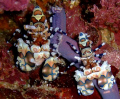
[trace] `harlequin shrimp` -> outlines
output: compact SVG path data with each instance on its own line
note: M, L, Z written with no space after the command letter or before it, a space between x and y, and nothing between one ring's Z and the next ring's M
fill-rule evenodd
M15 30L15 34L14 32L13 35L8 41L9 42L16 33L20 33L23 34L23 38L19 38L17 39L17 43L14 43L14 45L17 49L18 53L16 64L21 70L27 72L25 71L30 71L34 70L37 66L41 66L45 61L45 63L42 70L43 78L44 79L50 81L52 81L58 77L59 71L59 67L55 64L59 62L58 58L50 56L50 37L49 28L46 17L45 16L42 10L39 6L36 6L33 11L33 13L31 19L30 25L24 25L24 28L27 32L27 34L21 33L22 32L18 29ZM59 30L58 28L54 30L53 29L51 30L55 32L59 31L62 32L60 28ZM29 36L28 38L29 34L30 35L30 39L29 40Z
M80 54L81 51L81 57L75 56L74 58L78 60L77 62L82 61L83 67L81 64L79 68L79 69L75 71L75 76L74 74L75 79L77 82L77 87L79 95L81 95L81 94L86 96L89 95L93 94L94 90L94 85L92 81L94 79L98 79L98 86L102 89L107 90L111 89L115 81L114 77L111 72L111 69L110 64L107 63L107 61L102 62L100 59L102 58L102 56L106 55L106 53L96 54L95 55L95 51L99 50L101 47L105 45L105 43L103 43L93 50L92 49L92 41L91 41L87 38L90 36L86 34L81 32L79 35L79 45L80 53L79 50L77 50L75 46L69 42L66 43L72 48L72 49L75 53ZM72 62L68 68L76 63L74 62ZM97 57L98 59L94 58Z
M34 69L36 68L34 67L41 65L44 61L44 60L50 56L50 46L49 48L50 40L46 38L51 34L47 33L48 28L47 21L44 14L43 13L42 9L38 6L36 6L33 11L33 13L31 19L30 25L24 25L24 29L27 30L27 35L26 35L23 33L26 38L26 40L23 40L23 38L18 38L17 43L14 43L14 44L17 48L18 53L16 65L19 66L22 71L30 71ZM28 39L28 34L30 34L32 40ZM18 31L16 32L20 33L20 31ZM14 32L13 37L15 34Z

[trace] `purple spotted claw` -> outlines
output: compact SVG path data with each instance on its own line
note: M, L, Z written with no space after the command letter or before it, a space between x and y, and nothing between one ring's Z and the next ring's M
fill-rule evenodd
M60 54L58 55L62 55L62 57L66 58L69 62L73 62L77 63L75 65L78 69L79 67L81 62L78 63L77 61L79 61L73 57L78 56L79 58L79 54L76 54L67 43L68 42L69 42L74 45L77 49L78 51L79 49L76 41L65 35L63 34L65 33L59 33L62 31L57 31L50 40L51 42L51 47L53 50L54 55L56 53ZM51 18L50 20L51 24L51 29L55 29L58 28L62 30L64 32L66 32L66 17L65 10L63 8L57 7L56 8L54 7L53 6L52 11L54 14Z

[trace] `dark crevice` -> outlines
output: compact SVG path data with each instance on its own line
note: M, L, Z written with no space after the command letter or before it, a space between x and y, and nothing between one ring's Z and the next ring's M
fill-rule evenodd
M92 18L94 18L94 13L89 11L91 10L89 9L93 8L94 3L98 8L101 8L102 7L100 3L100 0L81 0L80 4L81 10L81 17L86 21L90 23Z

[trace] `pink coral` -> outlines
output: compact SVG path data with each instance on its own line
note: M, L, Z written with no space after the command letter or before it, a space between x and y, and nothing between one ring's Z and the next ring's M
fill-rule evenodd
M96 5L93 5L93 7L90 11L94 13L94 17L92 21L91 20L91 25L92 25L98 28L98 27L103 28L109 28L113 31L118 31L120 27L119 28L120 18L119 20L120 16L120 13L117 12L120 12L120 8L119 4L120 6L120 1L118 0L101 0L100 3L102 7L100 10Z
M120 45L119 39L120 33L119 34L120 28L120 12L119 14L120 10L120 0L101 0L100 3L102 7L100 8L99 8L95 5L94 4L92 9L89 10L94 13L94 17L91 21L90 25L91 25L97 28L97 29L101 28L103 28L101 29L106 28L115 33L115 41L117 45Z
M65 9L67 10L66 17L66 24L68 25L66 25L68 37L69 36L73 38L77 35L80 33L78 32L82 32L80 31L85 32L87 29L87 25L86 27L84 21L80 19L80 15L78 14L80 11L80 7L78 6L73 9L69 9L69 7Z
M29 1L30 0L8 0L10 1L6 0L0 0L0 11L4 11L2 10L9 11L18 11L26 9L28 5Z
M120 68L120 51L114 50L110 50L112 51L106 51L106 56L104 56L104 59L108 61L108 63L114 66L119 70Z

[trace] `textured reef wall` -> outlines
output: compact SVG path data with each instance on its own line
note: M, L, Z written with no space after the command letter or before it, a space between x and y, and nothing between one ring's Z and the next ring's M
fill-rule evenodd
M76 85L74 78L73 79L74 72L76 69L75 67L71 67L68 71L68 73L64 75L60 75L60 77L56 80L52 82L46 82L42 79L40 74L41 68L42 67L38 67L36 70L29 72L21 72L16 66L15 68L14 57L15 51L10 51L10 53L7 53L7 50L10 48L11 44L7 44L5 40L9 39L12 34L16 28L18 28L23 29L23 25L25 24L29 24L31 15L34 5L35 4L32 4L34 0L28 1L30 0L12 0L8 2L6 1L8 0L1 0L0 3L0 58L0 95L1 99L7 99L5 98L12 99L36 99L40 98L44 99L48 97L50 99L78 99L78 98L82 99L86 98L87 99L92 99L97 97L97 99L102 99L96 89L95 90L94 94L89 96L79 96L77 92ZM116 79L118 87L120 88L120 71L119 73L120 65L120 12L120 1L118 0L61 0L57 1L53 0L36 0L36 2L43 10L47 17L48 18L49 18L48 9L51 5L56 5L61 6L65 9L66 13L66 32L68 36L76 40L77 41L79 32L84 32L89 34L90 38L93 42L93 48L95 47L102 42L104 42L107 44L97 53L105 51L108 54L102 58L103 61L107 60L110 65L111 63L112 67L112 71ZM19 35L12 40L12 43L15 42ZM61 71L65 69L65 67L61 67L60 70Z
M16 0L12 0L9 2L6 0L1 0L0 3L0 11L1 13L5 11L18 11L25 10L27 7L29 3L29 0L18 0L20 1Z

